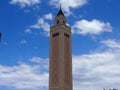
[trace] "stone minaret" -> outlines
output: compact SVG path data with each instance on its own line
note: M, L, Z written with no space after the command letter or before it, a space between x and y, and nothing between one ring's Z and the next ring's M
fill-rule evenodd
M66 25L66 18L63 13L61 7L58 13L55 18L55 22L53 26L50 27L50 62L49 67L50 65L49 72L49 90L72 90L72 58L71 41L71 29L70 27Z

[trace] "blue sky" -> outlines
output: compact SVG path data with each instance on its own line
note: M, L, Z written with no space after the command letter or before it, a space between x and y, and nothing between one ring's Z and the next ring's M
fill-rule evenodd
M48 90L48 79L49 75L48 71L49 65L49 27L54 24L54 19L59 9L61 3L63 11L67 18L67 23L71 26L72 30L72 38L73 72L73 90L101 90L104 88L108 89L111 88L115 88L120 89L120 30L120 1L118 0L60 0L0 0L0 31L2 34L2 40L0 44L0 90Z

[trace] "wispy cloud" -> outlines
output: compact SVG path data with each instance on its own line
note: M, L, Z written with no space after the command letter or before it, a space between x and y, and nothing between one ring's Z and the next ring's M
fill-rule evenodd
M37 21L37 23L30 26L30 28L37 29L41 29L47 34L44 34L48 36L49 34L50 29L50 25L42 18L39 18Z
M108 89L111 88L116 88L120 89L120 67L120 57L119 52L120 54L120 48L116 49L112 47L110 47L101 52L99 49L99 52L93 51L92 53L80 55L73 55L73 76L74 86L74 90L101 90L104 88ZM20 65L12 66L6 66L0 65L0 86L12 87L13 89L20 90L41 90L45 90L44 87L48 88L48 80L49 76L48 72L49 64L49 60L38 57L33 57L29 60L32 62L36 62L32 65L23 63L18 64ZM115 40L111 40L111 42L113 42L117 44L118 45L120 45L120 42ZM102 48L106 47L106 43L102 43ZM20 82L15 82L18 81Z
M32 62L37 63L42 67L40 68L44 68L43 69L48 71L49 65L49 59L47 58L44 59L39 57L33 57L29 60Z
M30 29L26 29L25 32L26 33L28 34L32 34L32 31Z
M118 88L119 90L120 82L120 76L119 78L120 72L120 58L119 60L120 56L119 54L120 52L120 48L116 49L115 49L115 48L112 47L114 46L108 48L103 51L95 52L94 50L92 53L88 54L86 54L78 56L73 56L73 69L74 83L74 87L75 89L73 90L81 90L79 89L86 90L102 90L104 88L108 89L111 88ZM113 42L117 44L118 45L120 45L120 42L116 42L111 40L111 42ZM103 48L106 47L106 43L103 43Z
M28 42L26 40L22 40L21 39L20 44L26 44Z
M24 63L22 63L17 66L11 66L13 67L8 66L4 66L0 65L0 86L4 86L12 88L16 90L40 90L40 88L44 87L48 87L48 72L46 72L42 73L41 67L38 65L28 65Z
M59 7L61 3L63 9L64 9L67 14L70 14L71 12L70 8L74 8L74 9L78 7L80 7L86 4L87 2L87 0L50 0L50 4L53 5L58 8L58 5Z
M72 26L73 32L73 33L78 34L86 35L87 34L92 34L97 35L103 32L111 32L112 31L112 27L109 22L106 22L105 24L105 22L94 19L91 21L90 21L83 19L84 20L76 21L76 23Z
M101 43L110 48L116 48L120 49L120 42L118 42L115 40L108 39L108 40L101 41Z
M44 18L48 20L52 20L53 18L53 17L52 13L47 13L49 14L45 14L44 17Z
M10 0L10 4L17 5L21 6L20 7L33 6L33 5L38 4L42 1L40 0Z
M32 62L39 63L46 63L47 60L48 62L48 58L44 59L39 57L33 57L29 60Z
M119 60L120 56L116 55L115 56L116 52L115 54L111 52L102 52L100 53L96 53L90 54L79 56L74 56L73 58L74 62L73 60L73 65L74 69L73 67L74 84L74 88L78 88L83 90L100 90L104 88L115 88L113 87L119 88L119 85L116 85L120 83L119 80L120 82L119 74L120 76L120 65L119 67L120 62Z

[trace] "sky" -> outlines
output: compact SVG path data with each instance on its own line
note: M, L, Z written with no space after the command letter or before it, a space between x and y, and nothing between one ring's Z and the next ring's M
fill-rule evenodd
M54 25L54 19L59 10L60 3L67 20L67 25L71 26L72 34L72 48L73 82L73 90L103 90L104 87L106 90L114 88L120 90L120 1L118 0L0 0L0 31L2 34L2 39L0 43L0 90L48 90L49 68L49 50L50 40L49 36L50 26Z

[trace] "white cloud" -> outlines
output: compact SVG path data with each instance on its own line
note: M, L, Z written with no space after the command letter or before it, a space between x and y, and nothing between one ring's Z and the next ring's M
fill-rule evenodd
M112 28L109 22L106 22L105 24L105 22L94 19L91 21L89 21L84 19L80 21L78 21L72 26L73 32L73 33L80 34L84 34L82 35L88 34L92 34L96 35L101 33L104 32L111 32L112 30Z
M26 28L25 33L31 34L33 32L29 29L27 29Z
M114 48L119 48L120 50L120 43L115 40L108 39L108 40L101 41L101 43L106 45L107 47Z
M29 11L31 10L27 9L25 10L24 11L24 12L29 13L31 12Z
M47 33L47 37L49 35L50 27L50 25L46 22L45 21L43 18L40 18L38 19L36 24L30 26L30 28L39 29L41 29Z
M108 89L113 88L115 88L120 89L120 76L119 78L120 74L120 48L116 49L112 47L108 47L110 48L104 50L104 51L95 52L88 54L86 54L78 56L73 56L73 67L74 83L74 90L102 90L104 88ZM113 42L117 44L118 45L120 45L120 42L116 42L111 40L111 42ZM103 49L105 45L106 47L106 43L102 43L103 45Z
M47 70L49 66L49 59L48 58L44 59L39 57L33 57L29 60L32 62L38 63L40 66L43 66L41 67Z
M41 67L37 65L29 65L22 63L20 65L16 66L11 66L13 67L8 66L4 66L0 65L0 86L4 86L12 88L16 90L41 90L40 88L44 87L48 87L48 72L46 72L42 73Z
M109 88L116 88L119 90L120 88L120 53L120 48L116 49L115 49L113 46L108 48L103 51L95 52L93 51L92 53L75 56L73 56L73 76L74 86L74 90L103 90L103 88L105 88L109 90ZM12 87L13 88L17 90L48 90L43 88L48 88L48 75L49 60L47 59L43 59L39 57L34 57L30 59L31 62L35 62L34 65L30 65L23 63L21 63L17 66L6 66L0 65L0 86ZM115 43L119 46L120 44L120 42L116 42L116 40L108 40ZM102 43L103 49L106 45L106 43L104 43L105 41ZM19 82L16 82L17 81Z
M50 4L55 6L56 7L60 6L61 3L62 7L65 11L66 12L69 14L71 13L70 10L70 8L76 8L82 6L87 3L87 0L50 0Z
M38 63L46 63L46 60L48 60L48 58L44 59L39 57L34 57L30 59L30 61Z
M20 44L26 44L28 42L26 40L22 40L21 39Z
M14 4L12 5L16 4L20 6L21 7L32 6L36 4L39 4L40 2L40 0L11 0L10 3L10 4Z
M119 60L120 56L119 55L115 53L115 54L111 52L101 52L102 53L85 54L87 55L78 56L74 56L73 58L74 62L73 60L73 65L74 69L73 67L74 83L74 88L78 88L83 90L102 90L104 88L115 88L113 87L119 88L120 85L119 82L120 84L120 77L119 79L120 71L120 65L119 67L120 62ZM119 85L117 85L118 83Z
M49 14L45 14L44 17L44 18L48 20L52 20L53 18L53 17L52 13L47 13Z

